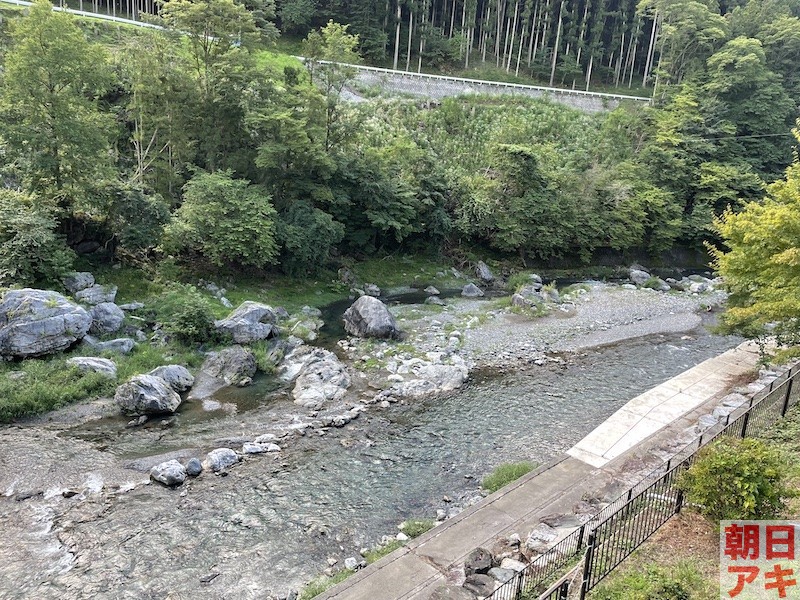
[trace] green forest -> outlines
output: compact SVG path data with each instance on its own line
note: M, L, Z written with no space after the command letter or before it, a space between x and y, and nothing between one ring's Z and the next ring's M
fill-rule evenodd
M2 12L0 103L0 207L0 284L31 284L55 279L85 253L139 266L171 265L195 273L281 273L308 277L348 259L399 252L465 257L489 252L519 264L586 263L608 256L668 261L678 251L704 257L706 244L720 241L715 218L761 197L792 163L800 65L800 20L791 3L757 0L720 7L714 2L659 0L615 7L611 3L457 4L292 4L254 6L227 0L166 0L156 6L161 30L100 24L55 11L43 0L28 10ZM414 44L427 33L463 40L475 52L498 46L500 35L525 41L541 32L542 46L569 55L607 60L616 47L631 50L619 68L648 69L634 56L647 51L659 84L654 102L590 115L548 101L474 95L435 103L403 98L348 102L342 94L355 77L353 69L321 60L351 63L392 52L390 30L402 24ZM281 29L303 34L304 63L275 49ZM518 13L519 32L490 28L499 15ZM653 47L635 45L657 23ZM403 20L416 10L415 29Z

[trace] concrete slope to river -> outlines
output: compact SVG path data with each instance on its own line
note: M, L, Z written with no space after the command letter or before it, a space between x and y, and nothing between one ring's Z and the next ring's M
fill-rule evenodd
M479 479L499 463L525 459L542 464L565 451L631 398L687 369L738 344L740 339L711 335L702 324L711 298L596 285L556 315L534 320L498 307L490 301L453 299L438 313L419 304L391 307L408 337L400 343L421 352L434 351L460 332L459 350L467 363L477 367L467 385L452 394L382 407L375 405L347 426L316 431L290 428L305 417L280 385L269 379L217 399L233 409L208 413L189 405L174 419L129 429L108 400L89 402L27 422L0 428L0 582L0 598L283 598L326 567L328 558L344 559L396 532L396 524L408 517L434 517L439 509L453 514L478 496ZM199 456L218 446L234 447L259 434L280 429L294 433L282 452L248 458L224 475L205 474L174 490L148 483L147 469L167 457ZM365 353L381 353L381 344L352 343L351 369L363 368Z

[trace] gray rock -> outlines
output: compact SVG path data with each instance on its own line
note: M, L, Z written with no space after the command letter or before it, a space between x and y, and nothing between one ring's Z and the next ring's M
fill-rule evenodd
M528 308L534 303L518 293L514 293L511 298L511 302L512 306L520 308Z
M737 408L749 402L749 399L745 396L741 394L737 393L733 393L727 395L721 399L721 403L723 406Z
M91 317L87 311L56 292L26 288L6 292L0 299L0 356L21 358L40 356L67 349L71 345L85 336L91 324Z
M645 287L659 291L666 292L672 290L671 286L667 282L660 278L656 277L651 277L646 283Z
M373 284L365 284L364 289L365 294L373 297L377 297L381 295L381 289L377 285Z
M467 576L464 582L463 587L468 590L475 592L480 597L488 597L497 589L498 585L495 579L485 574L473 574Z
M257 369L256 358L252 352L240 346L233 346L217 352L209 353L201 368L202 372L222 380L227 384L241 387L252 383L252 378L256 373Z
M438 391L450 391L461 387L468 377L468 367L459 365L437 365L434 364L422 366L416 369L415 373L417 377L433 384Z
M429 286L424 289L425 293L432 296L436 296L440 295L440 291L435 287L433 286Z
M138 302L129 303L118 305L120 309L124 311L131 312L139 310L145 307L145 304Z
M355 557L347 557L344 562L345 568L351 570L355 570L358 568L359 562Z
M689 287L688 291L691 293L703 293L710 290L710 288L708 284L704 282L693 282Z
M89 272L71 272L64 276L62 280L65 288L70 294L74 294L79 291L83 290L92 286L96 283L93 274Z
M447 304L438 296L429 296L429 297L425 299L424 304L431 305L445 306Z
M136 375L129 381L118 387L115 394L115 401L120 407L123 413L131 415L139 415L173 413L181 403L181 398L169 385L164 379L150 375Z
M274 312L278 320L284 320L289 318L290 316L287 310L283 306L279 306L274 308ZM321 311L320 314L321 317Z
M116 379L117 375L117 367L115 363L109 359L93 357L74 357L66 361L67 365L76 367L82 371L90 371L100 373L112 379Z
M152 467L150 471L150 478L166 486L172 487L183 484L187 476L187 472L184 466L177 460L173 459L159 464Z
M90 335L86 335L83 339L83 343L98 351L109 351L124 354L130 353L136 345L136 342L131 338L118 338L106 341L100 341Z
M482 261L479 261L476 267L476 274L482 282L489 283L493 282L495 278L489 267Z
M96 335L116 332L121 328L125 318L124 312L115 304L111 302L102 302L92 307L90 312L93 320L90 328L90 332Z
M395 319L386 306L379 299L369 296L361 296L346 310L343 316L345 330L352 335L359 337L392 338L397 337L398 331Z
M231 448L218 448L208 453L205 460L203 463L203 468L214 472L218 472L227 468L239 462L239 457Z
M83 303L91 305L95 305L108 302L112 304L115 300L117 292L117 286L105 286L96 284L79 291L74 294L75 299Z
M540 552L550 543L554 541L557 537L557 531L544 523L541 523L532 530L527 539L525 544L528 549Z
M277 435L270 433L266 433L268 434L263 434L255 438L252 442L259 444L267 444L273 442L277 439Z
M492 556L490 552L483 548L479 547L470 552L464 563L464 571L467 576L474 574L486 574L492 566Z
M272 452L281 452L281 447L273 443L267 443L247 442L243 444L242 451L243 454L256 454Z
M220 331L231 336L236 344L246 344L256 341L270 338L277 335L278 331L274 324L277 320L277 316L271 306L251 301L245 301L229 315L224 319L215 321L215 327Z
M177 392L184 392L191 388L194 382L194 378L186 368L180 365L166 365L155 368L147 374L152 375L163 379L169 384L171 388Z
M551 288L549 289L545 289L541 292L545 300L553 303L558 304L561 302L560 295L559 291L555 288Z
M504 558L500 564L500 568L504 570L511 570L517 572L523 572L526 568L526 564L519 561L511 558Z
M435 588L429 597L429 600L476 600L476 595L471 591L459 586L451 585L445 585Z
M317 321L309 319L298 321L292 328L291 334L307 342L310 342L316 340L318 336L318 330L322 325L321 321Z
M201 474L203 470L203 466L199 459L195 458L190 458L187 462L185 467L187 475L195 477Z
M295 403L308 408L318 409L331 402L339 400L343 397L351 383L351 379L345 367L333 353L320 348L313 348L301 346L290 354L282 367L282 377L286 380L296 379L292 393Z
M636 285L642 286L651 276L647 271L635 268L632 267L629 271L629 279Z
M545 300L544 296L541 292L542 288L542 284L529 284L521 287L517 293L525 299L530 300L541 302Z
M464 297L472 298L484 296L484 292L474 284L468 282L463 288L461 294Z
M507 569L499 568L495 567L490 569L487 574L491 577L497 581L502 584L512 580L516 575L516 571L511 569Z

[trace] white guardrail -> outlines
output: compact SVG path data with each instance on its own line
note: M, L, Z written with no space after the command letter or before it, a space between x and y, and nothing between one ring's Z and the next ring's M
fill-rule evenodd
M588 91L542 86L529 85L506 82L456 77L390 69L344 63L330 63L330 61L318 61L323 63L338 64L356 69L362 72L371 72L409 79L416 79L461 84L475 85L481 87L497 87L523 91L533 91L542 93L619 101L634 101L650 103L652 98L647 97ZM127 19L105 14L73 9L61 6L54 6L53 9L84 17L93 18L135 26L162 29L159 25L136 20ZM0 0L3 3L26 7L31 6L32 2L25 0ZM304 57L296 56L299 60L306 61Z

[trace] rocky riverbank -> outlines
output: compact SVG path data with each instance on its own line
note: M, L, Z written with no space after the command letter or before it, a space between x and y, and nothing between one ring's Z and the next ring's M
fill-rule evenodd
M344 473L350 469L378 485L384 497L396 497L398 516L431 495L416 483L405 491L369 475L370 468L417 468L417 459L406 464L411 448L393 456L380 450L395 435L414 430L414 411L442 404L432 396L464 386L476 369L517 369L531 363L546 367L564 362L566 350L614 340L625 327L628 335L695 328L699 320L692 311L704 311L717 292L661 292L590 282L544 301L513 307L508 299L451 298L427 292L442 303L394 305L389 310L398 332L387 339L350 336L329 351L296 341L301 321L309 343L320 316L312 310L289 322L277 313L274 322L264 323L260 317L250 324L269 339L292 341L277 354L278 372L289 388L264 387L265 378L257 375L251 387L229 387L224 375L216 377L226 385L209 394L198 392L202 373L213 370L215 357L194 375L195 401L182 389L191 384L183 372L163 395L183 394L175 416L153 416L133 424L119 414L119 404L107 399L76 405L0 431L5 452L0 457L0 520L8 534L1 544L8 561L1 569L9 587L0 590L2 597L78 598L115 593L134 582L129 596L164 592L176 585L205 597L258 597L251 568L234 576L233 564L252 552L271 557L271 588L280 597L322 568L333 547L342 547L341 559L376 542L358 534L367 506L361 506L359 490L366 480L350 481ZM436 509L426 502L425 516L447 518L479 498L476 481L447 475L435 488L452 490ZM326 507L331 489L295 488L293 480L315 480L329 472L342 474L334 493L340 498ZM222 321L245 343L241 317L264 309L251 305ZM432 431L416 443L427 452L441 447ZM253 369L229 381L245 384ZM171 373L143 375L167 382ZM197 464L202 457L207 471L197 477ZM243 397L257 407L243 412ZM352 451L361 457L358 465L349 463ZM150 485L150 477L170 487ZM279 547L295 549L275 556ZM142 576L160 570L162 577Z

